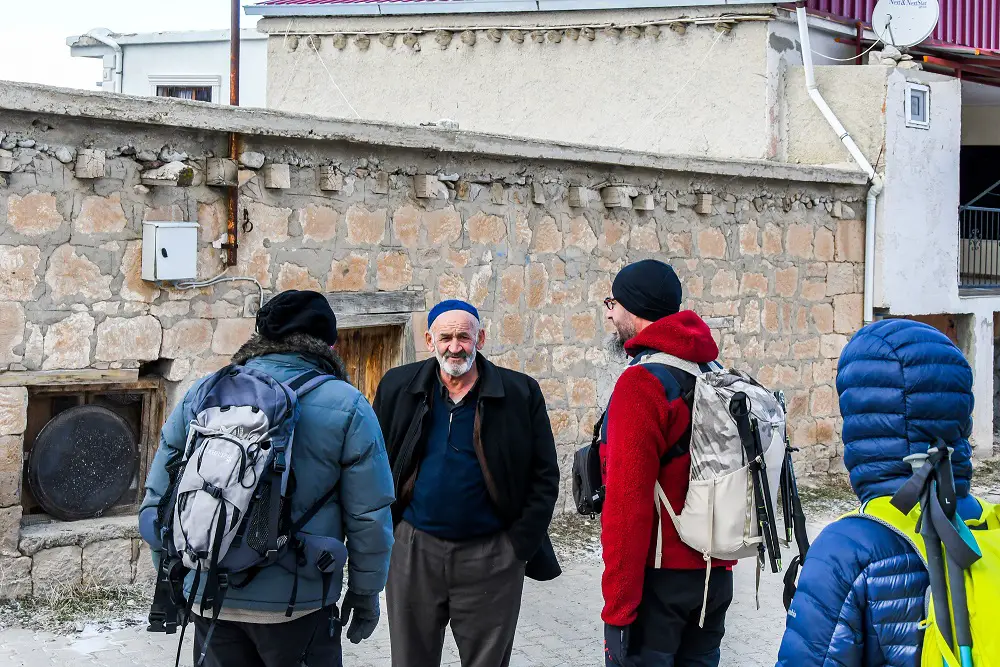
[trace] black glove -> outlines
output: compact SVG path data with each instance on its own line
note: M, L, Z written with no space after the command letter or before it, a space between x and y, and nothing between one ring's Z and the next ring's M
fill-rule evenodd
M605 652L606 667L631 667L635 664L627 656L629 647L630 635L630 626L613 626L605 623L604 653Z
M353 611L353 618L347 631L346 636L352 643L357 644L371 636L376 629L380 615L378 595L360 595L348 590L344 598L341 613L341 625L346 627Z

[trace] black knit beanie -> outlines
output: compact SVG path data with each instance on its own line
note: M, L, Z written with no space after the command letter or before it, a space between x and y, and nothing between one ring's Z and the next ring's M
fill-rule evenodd
M336 316L328 302L322 295L314 291L289 290L280 293L267 302L259 311L256 318L256 332L269 340L279 341L294 333L303 333L318 339L331 346L335 344L338 338Z
M613 297L630 313L651 322L679 312L682 299L682 286L672 267L660 261L649 259L628 265L620 271L613 282L612 291Z

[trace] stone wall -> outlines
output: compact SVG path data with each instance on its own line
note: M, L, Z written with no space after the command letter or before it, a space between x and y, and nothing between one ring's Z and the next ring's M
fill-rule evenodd
M0 94L0 148L0 208L0 363L10 371L128 368L159 372L168 380L171 407L190 382L223 365L252 332L257 290L251 282L227 283L204 289L181 290L140 280L140 225L147 220L192 220L200 223L199 277L212 277L224 270L218 243L226 228L225 188L206 185L206 168L226 150L228 128L245 132L239 175L241 233L238 264L228 275L254 277L270 292L298 287L337 293L415 292L424 308L411 314L416 349L421 351L426 309L441 298L465 297L481 308L487 329L486 355L499 364L532 374L544 390L568 491L571 453L589 438L616 371L602 348L604 300L616 271L628 262L653 256L673 263L685 285L686 305L708 318L726 363L753 372L765 385L786 390L800 474L825 473L841 468L834 380L836 359L849 334L861 326L864 235L859 177L849 173L758 163L725 163L568 148L460 133L355 124L162 100L135 101L94 94L95 102L39 88L30 99L40 110L2 111L9 99ZM41 553L18 531L24 388L0 390L0 506L0 551L0 571L28 572L27 557ZM67 538L53 544L86 575L90 538ZM178 161L189 168L189 185L166 184L149 176ZM104 546L123 551L135 536L122 534Z

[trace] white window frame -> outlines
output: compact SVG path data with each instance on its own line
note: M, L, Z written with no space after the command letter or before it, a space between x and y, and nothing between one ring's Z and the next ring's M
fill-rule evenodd
M904 103L904 110L905 126L920 129L930 129L930 109L931 94L929 85L907 82L905 90ZM923 94L925 116L924 120L916 120L912 118L911 109L911 101L912 95L916 92Z
M151 75L147 76L150 86L150 96L157 97L157 86L202 87L212 87L212 103L221 104L221 91L222 77L218 75L197 75L193 74L183 75Z

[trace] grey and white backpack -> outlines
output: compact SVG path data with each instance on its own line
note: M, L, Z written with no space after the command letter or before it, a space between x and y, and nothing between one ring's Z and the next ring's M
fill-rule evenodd
M333 576L339 576L347 559L346 546L338 539L306 534L302 530L314 515L332 499L338 488L335 484L293 522L291 515L291 499L295 483L293 470L294 434L299 418L299 399L335 377L310 369L284 384L261 371L233 364L208 377L193 398L195 417L189 424L184 451L167 465L171 483L158 510L162 545L157 586L150 614L150 631L175 632L178 621L184 628L202 583L201 614L211 613L213 624L204 643L206 648L229 588L243 588L264 568L278 566L295 574L286 615L293 615L299 576L322 579L324 605ZM183 579L192 571L195 579L187 600L183 600Z
M674 512L659 482L655 488L657 516L667 513L683 542L703 555L706 563L705 595L706 599L712 559L733 560L756 557L761 568L767 555L774 573L782 568L776 514L779 487L783 490L783 505L786 533L791 529L790 489L786 483L791 474L790 448L786 436L786 414L781 396L766 389L745 372L724 369L716 363L708 372L699 365L659 351L636 358L638 364L659 364L680 370L695 377L693 396L689 400L691 411L690 463L689 484L681 513ZM661 561L662 529L657 528L657 562Z

